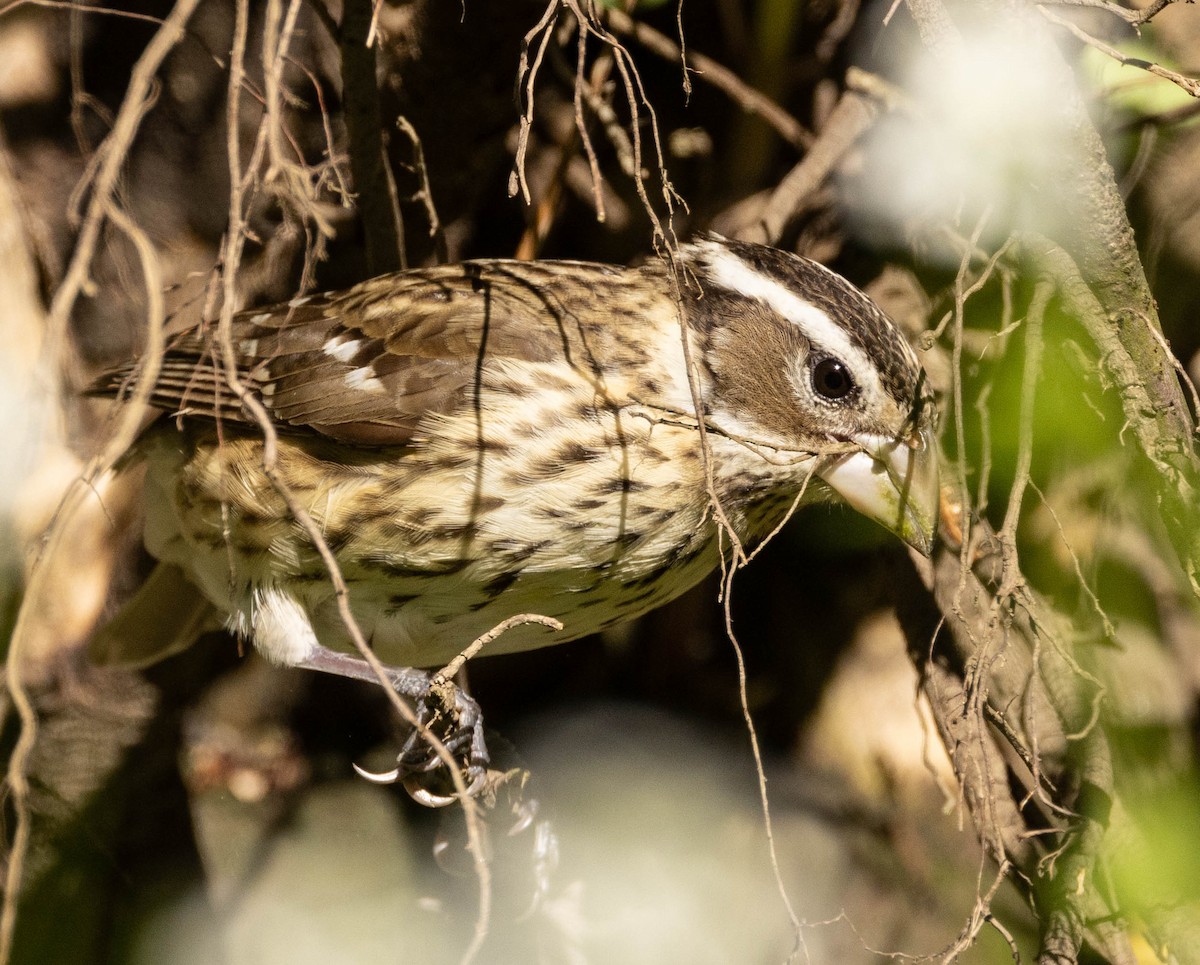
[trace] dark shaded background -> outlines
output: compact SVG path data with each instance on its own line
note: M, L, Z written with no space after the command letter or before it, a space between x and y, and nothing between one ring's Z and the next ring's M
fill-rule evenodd
M384 765L399 733L384 698L369 686L261 666L221 633L141 675L90 667L80 647L86 634L65 631L29 674L43 728L30 769L35 822L13 962L457 961L470 936L475 886L461 857L460 815L419 809L398 789L372 787L352 777L351 762ZM791 946L768 860L716 577L629 628L562 648L472 663L469 680L493 727L533 771L528 793L561 836L561 867L547 873L531 829L506 840L504 815L493 815L497 902L483 961L603 961L779 961ZM838 506L806 510L735 583L732 611L748 669L747 692L766 756L784 871L803 918L846 920L808 930L813 961L875 961L874 947L922 955L951 944L994 872L981 857L933 730L918 723L917 680L890 608L912 588L903 549ZM551 46L538 81L527 169L535 205L508 196L520 109L516 80L522 39L545 7L525 2L462 5L420 1L382 5L378 48L379 118L403 213L403 247L409 266L435 259L409 141L391 122L403 114L419 134L449 257L536 255L624 262L651 255L651 224L601 125L588 121L604 175L609 219L598 225L573 120L574 34ZM1091 632L1096 616L1060 535L1083 557L1082 573L1122 629L1116 657L1150 676L1110 726L1150 799L1147 826L1174 823L1159 856L1194 827L1195 604L1179 594L1171 561L1151 574L1162 536L1134 512L1142 556L1092 555L1097 530L1146 497L1121 453L1119 409L1097 384L1080 327L1060 313L1049 319L1033 473L1060 519L1029 496L1021 550L1032 583ZM20 5L0 11L0 133L43 300L57 288L77 235L70 195L121 102L154 23ZM157 244L178 319L196 318L227 220L226 69L234 9L223 0L209 0L171 56L125 167L120 201ZM687 43L781 104L808 130L822 131L852 63L903 82L902 62L917 40L907 13L833 2L697 2L682 11ZM1168 340L1184 361L1199 349L1200 165L1192 111L1097 89L1089 102L1123 180ZM679 66L628 40L665 144L671 180L688 205L673 216L679 238L712 228L731 233L749 222L801 153L698 76L685 96ZM820 259L874 292L886 309L931 328L952 303L955 266L930 252L928 225L897 232L846 211L864 178L887 184L890 165L921 168L921 156L887 160L856 150L803 203L778 244ZM73 394L90 376L139 349L146 321L137 263L127 239L108 228L94 258L91 291L77 303L62 364L62 447L83 460L99 450L110 422L103 404ZM991 444L992 523L999 524L1015 469L1022 347L1018 339L988 342L1006 305L1029 301L1033 278L990 281L971 303L963 374L969 450ZM304 5L290 55L288 131L306 161L350 180L339 48L329 32L343 12ZM291 297L299 287L312 226L286 197L264 186L250 208L251 239L238 277L249 306ZM331 175L316 194L333 232L311 282L317 290L347 286L370 274L362 221ZM109 613L151 565L137 545L136 494L104 539ZM1176 7L1147 31L1157 57L1194 53L1200 19ZM11 600L20 599L18 542L45 520L57 489L40 486L41 503L12 499ZM1005 887L991 901L996 916L1026 952L1037 928L1018 893ZM963 961L1006 961L1009 942L988 927ZM636 17L676 38L674 7L641 4ZM1063 51L1086 77L1092 53L1063 33ZM245 155L259 120L252 91L242 110ZM267 7L253 5L250 50L259 49ZM171 6L147 1L120 9L163 18ZM619 122L629 121L621 90L606 95ZM431 857L440 835L451 843L440 867ZM546 881L537 912L525 917L542 873ZM530 233L540 204L549 230ZM329 157L322 106L337 153Z

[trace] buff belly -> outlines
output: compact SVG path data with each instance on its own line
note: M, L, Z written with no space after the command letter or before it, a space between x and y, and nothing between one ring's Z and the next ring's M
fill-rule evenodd
M507 441L475 449L429 446L379 453L307 440L279 439L279 472L321 531L340 564L358 625L383 661L396 665L441 666L491 627L516 614L530 612L558 618L565 626L559 633L540 626L517 627L489 645L487 654L512 652L570 640L638 616L681 594L711 571L718 559L700 458L688 429L625 424L619 446L612 446L612 425L591 440L539 438L540 461ZM300 663L313 640L336 650L353 650L325 566L261 469L261 441L227 433L219 445L213 430L193 429L184 433L161 431L149 443L147 549L161 560L178 564L228 618L228 624L276 662Z

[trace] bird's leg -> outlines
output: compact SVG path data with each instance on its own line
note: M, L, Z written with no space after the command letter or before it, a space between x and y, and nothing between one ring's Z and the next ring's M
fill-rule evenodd
M415 701L421 727L431 729L461 765L468 795L472 795L484 785L490 761L484 737L482 712L477 702L444 675L411 668L384 666L384 675L396 692ZM402 781L415 800L430 806L441 806L456 800L452 793L441 793L426 786L432 778L444 777L445 763L422 737L420 729L413 731L401 749L395 770L376 775L358 768L360 774L379 783ZM317 645L296 666L355 679L379 683L379 676L364 659Z

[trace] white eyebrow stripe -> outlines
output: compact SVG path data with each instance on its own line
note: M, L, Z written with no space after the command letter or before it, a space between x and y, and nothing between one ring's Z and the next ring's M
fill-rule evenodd
M711 243L706 245L712 280L723 287L761 301L782 317L793 324L817 347L832 353L848 364L860 381L866 376L874 373L874 366L870 359L824 311L805 301L776 280L756 270L731 251Z
M901 337L898 341L907 358L918 369L922 366L914 348L910 343L908 338ZM817 261L810 260L809 264L842 283L847 281L827 266Z

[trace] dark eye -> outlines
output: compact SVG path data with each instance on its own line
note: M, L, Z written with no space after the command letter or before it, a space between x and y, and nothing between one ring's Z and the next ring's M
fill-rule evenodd
M829 401L839 401L845 399L855 388L854 381L846 365L834 357L823 357L813 366L811 379L813 388L817 395Z

